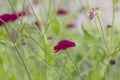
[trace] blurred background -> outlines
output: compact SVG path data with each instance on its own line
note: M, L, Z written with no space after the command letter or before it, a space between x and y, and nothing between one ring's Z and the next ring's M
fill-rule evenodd
M32 80L80 80L79 76L81 76L83 80L120 80L120 71L119 73L120 65L119 61L120 59L120 34L119 36L120 30L120 0L99 0L101 1L93 0L0 0L0 18L4 14L8 13L11 14L13 13L18 14L17 20L6 23L0 27L0 80L30 80L30 76ZM68 51L73 60L77 65L78 69L79 69L81 74L79 75L74 67L73 63L68 58L65 51L63 50L55 54L53 48L61 39L68 39L73 41L78 45L74 48L68 49ZM98 7L99 9L99 15L100 22L95 15L93 20L89 20L89 13L92 9ZM20 53L29 73L27 75L25 67L22 62L20 56L16 53ZM103 35L105 39L109 50L108 52L103 39ZM102 35L101 24L104 32ZM16 45L17 49L14 49ZM112 64L111 62L112 59Z

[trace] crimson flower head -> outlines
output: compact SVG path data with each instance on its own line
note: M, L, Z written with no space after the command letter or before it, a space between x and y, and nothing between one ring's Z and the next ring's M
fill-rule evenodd
M1 27L4 23L5 22L15 21L17 19L17 15L13 13L14 14L6 13L1 15L0 16L0 25Z
M4 23L0 21L0 26L4 25L2 24Z
M11 14L7 13L6 13L2 15L0 15L0 21L4 22L8 22L11 18Z
M99 10L99 8L97 6L96 8L92 8L92 9L89 13L89 19L92 20Z
M16 20L23 15L24 17L26 14L26 12L24 11L18 13L17 14L15 13L7 13L0 15L0 26L1 26L6 22L11 22Z
M57 15L64 15L68 13L65 9L60 9L57 11Z
M54 49L55 53L61 50L64 50L71 47L75 47L76 46L75 42L73 42L69 40L64 39L64 40L59 41L57 45L54 46Z
M18 17L17 16L14 12L13 14L12 12L10 21L14 21L17 20Z
M8 22L10 19L10 14L7 13L5 14L0 15L0 26L1 26L5 23L3 22Z

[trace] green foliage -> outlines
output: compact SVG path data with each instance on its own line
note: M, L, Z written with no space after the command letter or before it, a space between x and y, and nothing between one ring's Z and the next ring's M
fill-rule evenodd
M119 1L120 0L112 0L114 4L117 4Z
M53 31L57 36L60 32L60 24L58 19L55 19L53 25L52 24L53 30Z

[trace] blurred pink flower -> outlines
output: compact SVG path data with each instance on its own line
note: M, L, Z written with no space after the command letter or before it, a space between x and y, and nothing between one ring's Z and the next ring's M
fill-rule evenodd
M89 13L89 18L91 21L94 17L97 11L99 11L99 8L97 6L96 8L92 8L92 9Z
M18 12L17 14L19 17L24 16L26 15L26 11L20 11L22 12Z
M39 0L32 0L33 4L36 5L39 3Z
M36 20L33 24L38 27L40 27L40 23L37 21Z
M76 46L75 42L73 42L69 40L64 39L64 40L59 41L57 45L54 46L54 51L55 53L61 50L64 50L71 47L75 47Z
M39 30L40 28L40 23L37 21L36 21L31 24L36 25L34 26L38 28Z
M75 27L75 23L71 22L66 25L67 28L71 28Z
M57 15L64 15L68 13L65 9L60 9L57 11Z

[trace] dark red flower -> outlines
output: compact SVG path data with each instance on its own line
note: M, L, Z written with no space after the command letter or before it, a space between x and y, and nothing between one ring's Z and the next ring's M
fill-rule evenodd
M20 12L16 14L17 13L11 13L13 14L7 13L0 15L0 26L1 26L6 22L10 22L14 21L18 19L19 16L20 18L23 14L23 16L27 14L26 13L25 11L21 12Z
M114 59L110 59L109 63L112 65L116 64L116 61Z
M14 21L18 19L16 18L18 18L16 14L12 13L14 14L11 14L11 18L10 21Z
M17 15L13 13L13 14L6 13L1 15L0 16L0 25L1 27L4 23L5 22L15 21L17 19Z
M32 23L33 25L39 29L40 29L40 23L37 21L36 21Z
M71 23L73 22L69 23L68 23L66 27L68 28L72 28L75 27L75 23Z
M58 42L58 44L54 46L54 49L55 53L61 50L64 50L71 47L75 47L76 46L75 42L73 42L69 40L62 40Z
M11 18L11 14L6 13L2 15L0 15L0 20L3 22L8 22Z
M40 27L40 25L38 21L35 21L34 24L35 26Z
M0 21L0 26L4 25L2 24L4 23Z
M65 9L60 9L57 11L57 15L64 15L68 13Z

